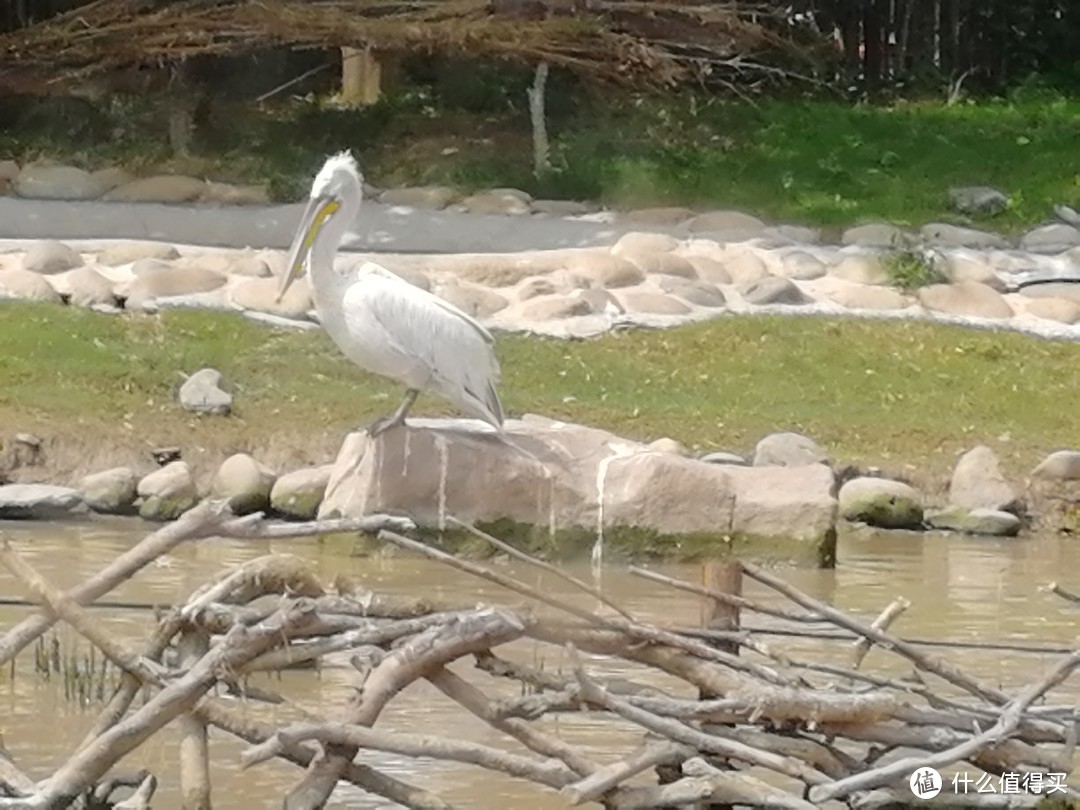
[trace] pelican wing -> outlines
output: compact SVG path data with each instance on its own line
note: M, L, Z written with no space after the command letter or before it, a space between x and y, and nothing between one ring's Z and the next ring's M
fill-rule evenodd
M344 293L343 308L351 332L370 336L373 327L378 328L385 353L394 355L402 366L401 379L426 379L431 387L465 411L497 426L503 422L503 413L496 386L500 378L500 370L493 348L494 340L489 331L461 310L440 298L411 284L382 267L366 262L358 271L357 279Z

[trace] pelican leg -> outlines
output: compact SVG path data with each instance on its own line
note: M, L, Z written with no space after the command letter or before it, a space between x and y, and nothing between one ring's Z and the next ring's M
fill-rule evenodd
M368 436L373 438L391 428L404 424L408 412L414 404L420 392L416 389L408 389L402 402L392 415L376 419L367 429Z

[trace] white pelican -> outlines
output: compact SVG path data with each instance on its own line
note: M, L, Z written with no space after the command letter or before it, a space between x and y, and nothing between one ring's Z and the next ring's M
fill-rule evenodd
M485 421L501 432L504 416L496 386L501 376L491 334L471 317L442 299L411 284L377 264L365 262L352 279L334 270L333 259L342 239L355 219L362 201L362 174L347 150L328 159L315 178L308 203L293 242L278 294L279 301L307 262L313 300L323 327L344 355L365 370L399 381L407 388L404 400L393 414L376 420L368 429L370 437L401 424L421 391L434 390L465 413Z

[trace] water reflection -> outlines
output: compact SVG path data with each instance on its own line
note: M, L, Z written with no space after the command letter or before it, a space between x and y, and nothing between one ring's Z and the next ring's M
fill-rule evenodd
M1077 610L1037 586L1067 577L1061 572L1080 571L1080 546L1057 537L994 540L902 533L878 534L851 531L841 535L837 570L784 569L782 577L806 592L869 620L898 595L913 603L894 628L907 637L1048 642L1067 647L1076 644ZM371 589L473 603L519 601L498 587L426 561L396 556L352 557L339 547L308 540L265 542L210 540L185 545L110 595L110 599L158 603L178 602L221 569L273 551L294 553L312 562L326 582L343 573L357 578ZM64 697L63 685L34 677L32 650L21 655L14 679L6 672L0 685L4 740L16 760L37 779L59 766L92 723L99 706L80 707ZM147 528L137 521L112 520L56 526L0 522L0 528L13 545L58 586L72 588L139 540ZM372 755L370 762L465 806L482 810L524 805L542 810L567 806L559 797L466 767L421 763L389 755ZM215 807L222 808L274 807L300 774L296 768L271 762L244 773L237 764L244 745L213 732ZM450 730L461 739L500 745L502 741L485 724L457 710L429 684L417 683L392 702L380 720L380 727L405 731ZM694 627L700 618L697 599L628 575L622 568L610 567L604 573L604 591L640 618ZM261 681L304 707L331 715L348 697L355 673L347 667L331 667L318 672L295 672ZM937 651L959 661L987 682L1011 689L1036 678L1054 659L1054 655L1013 655L987 650ZM571 741L597 747L601 762L632 748L641 739L638 731L585 717L564 717L547 721L547 729ZM161 806L177 806L175 735L158 735L131 757L129 768L147 767L159 774ZM803 639L771 638L769 644L797 658L849 663L851 652L846 643L824 645ZM593 598L568 592L563 582L517 563L499 563L501 569L538 588L594 610ZM94 612L117 639L142 639L148 624L147 613L107 609ZM508 657L558 670L568 665L558 650L523 641L503 651ZM514 684L490 681L465 662L454 666L459 675L479 681L492 696L514 696ZM864 669L902 675L911 669L879 651L869 653ZM380 807L358 791L342 789L335 797L337 807ZM746 596L778 606L784 601L755 582L746 582ZM699 582L698 566L661 566L661 572ZM26 615L26 608L0 606L0 620L6 628ZM0 576L0 595L22 596L21 587L5 571ZM596 667L639 678L642 674L619 662L594 661ZM1054 704L1077 699L1077 684L1071 681L1053 695ZM70 630L58 630L64 649L87 650ZM260 710L260 716L285 723L293 716L290 709ZM573 573L588 580L588 563ZM769 621L754 616L753 624L768 627Z

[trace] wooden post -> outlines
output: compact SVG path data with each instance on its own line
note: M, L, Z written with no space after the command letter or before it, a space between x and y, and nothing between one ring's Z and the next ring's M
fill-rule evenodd
M742 569L739 562L709 560L702 565L702 583L703 587L723 593L739 596L742 591ZM703 597L701 604L701 627L712 630L731 631L738 630L740 623L740 608L719 601ZM718 648L735 655L739 653L739 644L732 642L711 642Z
M178 720L181 734L180 747L180 780L183 810L211 810L211 785L209 771L208 733L206 723L189 711ZM187 629L181 634L178 644L178 652L182 669L189 669L206 654L209 648L209 637L203 630Z
M717 560L708 560L703 564L701 575L703 587L734 596L740 596L742 592L742 569L739 561ZM736 606L705 597L701 600L701 624L705 629L723 631L734 631L740 628L740 609ZM734 656L739 654L739 646L736 642L710 641L711 645ZM730 810L730 805L703 803L697 806L699 810ZM703 700L719 697L702 691L699 696ZM721 769L730 769L725 760L713 763Z
M342 65L342 80L341 99L346 106L364 106L376 103L381 95L381 66L369 45L361 49L345 46L341 47Z

